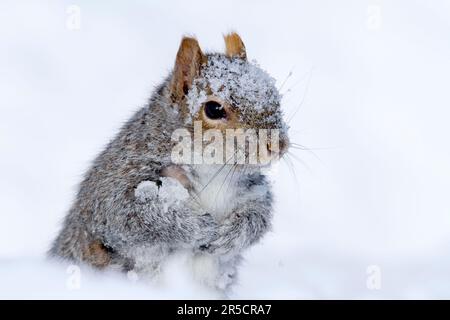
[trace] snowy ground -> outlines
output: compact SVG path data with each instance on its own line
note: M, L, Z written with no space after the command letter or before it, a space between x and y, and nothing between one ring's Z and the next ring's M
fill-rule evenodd
M255 59L282 84L291 70L292 74L283 86L285 109L292 127L291 138L315 152L292 150L301 161L292 158L293 170L283 161L273 171L277 201L274 231L248 253L241 271L241 280L232 297L239 298L450 298L450 157L449 138L450 100L448 87L450 82L450 4L447 0L345 1L227 1L213 5L211 1L175 1L168 4L155 1L114 2L70 1L1 1L0 6L0 266L0 298L210 298L214 296L191 283L179 260L172 263L162 283L149 285L115 274L100 274L83 268L79 270L45 262L44 254L70 204L75 188L88 164L125 120L140 106L171 67L182 33L196 34L203 49L222 50L222 33L234 28L242 35L250 58ZM77 5L81 12L81 27L78 31L66 26L71 4Z

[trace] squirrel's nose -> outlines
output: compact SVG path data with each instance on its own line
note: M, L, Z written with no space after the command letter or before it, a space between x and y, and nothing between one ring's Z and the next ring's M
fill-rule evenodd
M272 145L271 141L267 142L267 149L270 153L274 153L279 155L281 157L287 151L288 143L288 138L280 138L278 142L278 145Z

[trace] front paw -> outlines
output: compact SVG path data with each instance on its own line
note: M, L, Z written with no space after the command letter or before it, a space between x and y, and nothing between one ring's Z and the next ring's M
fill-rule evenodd
M241 251L245 247L246 239L245 226L243 225L241 220L237 219L239 217L233 216L220 223L220 224L217 230L218 236L210 242L203 245L204 246L199 247L199 251L215 255L222 255L222 256L235 253Z
M157 197L158 193L158 183L153 181L143 181L135 188L134 193L135 197L139 202L144 203L150 201L152 201Z
M143 181L136 187L135 192L135 196L137 200L143 203L151 201L158 201L162 206L164 212L168 211L168 207L173 207L182 203L189 198L189 192L177 179L169 177L162 177L157 181Z
M242 247L240 241L228 235L224 235L219 237L212 241L199 247L199 251L210 254L219 256L223 256L228 255L240 251L241 247Z
M199 228L199 232L196 239L196 247L199 251L204 252L208 246L209 247L211 242L212 242L218 238L218 225L214 218L210 214L206 213L198 217Z
M198 248L199 252L206 253L213 255L215 255L220 256L229 254L232 251L230 247L226 247L221 245L213 244L215 243L212 243L208 244L202 245Z

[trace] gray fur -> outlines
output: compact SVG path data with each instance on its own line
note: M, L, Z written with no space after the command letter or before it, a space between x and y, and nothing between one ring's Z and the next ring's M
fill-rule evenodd
M157 273L167 256L178 251L189 251L194 256L209 256L217 262L219 276L215 276L213 283L206 281L210 285L222 290L226 289L236 280L236 268L244 249L256 243L270 229L273 199L269 183L257 167L251 170L241 169L236 171L237 177L231 187L236 195L229 215L220 221L209 213L192 197L181 205L177 204L168 208L166 213L162 208L161 200L156 194L154 198L143 202L136 199L134 190L142 181L159 181L162 169L171 165L170 155L173 145L171 138L172 130L189 126L172 101L169 87L171 76L157 89L146 106L137 112L123 127L118 134L97 157L81 183L74 202L63 223L62 229L49 251L50 256L61 258L76 262L83 262L99 267L118 265L125 271L134 269L140 273ZM195 180L198 174L195 166L183 166L190 178ZM91 247L91 243L97 243L105 256L99 259ZM229 188L224 188L219 192L231 192ZM190 190L193 195L200 190Z

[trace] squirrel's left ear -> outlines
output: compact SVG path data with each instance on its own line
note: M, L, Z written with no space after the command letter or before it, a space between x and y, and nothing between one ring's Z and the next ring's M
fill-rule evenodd
M192 85L193 81L199 74L201 66L208 60L201 50L198 41L194 38L188 37L184 37L181 42L177 55L171 83L171 93L173 98L179 101L187 94Z
M245 46L243 42L238 34L234 32L231 33L226 35L224 35L225 44L226 48L226 55L231 58L234 57L239 57L245 59L246 59L246 51Z

